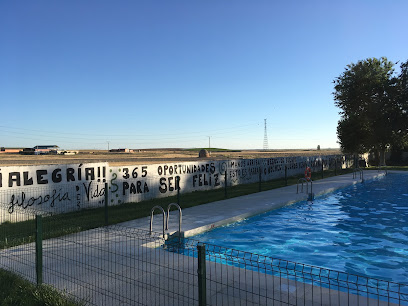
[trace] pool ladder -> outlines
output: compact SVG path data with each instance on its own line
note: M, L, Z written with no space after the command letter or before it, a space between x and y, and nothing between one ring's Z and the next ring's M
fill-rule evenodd
M378 172L380 172L381 171L384 166L379 165L378 168ZM388 172L386 168L383 169L385 171L385 175L388 175Z
M312 179L310 179L308 180L304 178L300 178L297 183L297 195L299 192L299 183L301 183L301 193L303 193L303 183L306 183L306 192L308 195L308 201L312 201L314 200L313 187L313 183ZM308 188L309 182L310 182L311 189L310 187L310 193L308 192Z
M178 233L181 234L182 215L182 211L180 206L176 203L170 203L167 207L167 215L164 209L160 206L155 206L151 209L150 224L150 232L149 230L150 235L152 234L153 222L154 210L158 209L162 212L163 216L163 224L162 233L164 239L165 237L165 230L168 230L169 221L170 213L170 209L173 205L174 206L179 209L179 228Z
M363 170L360 168L355 168L353 171L353 179L356 179L357 177L357 173L358 171L360 175L360 179L362 180L363 183L364 181L364 177Z

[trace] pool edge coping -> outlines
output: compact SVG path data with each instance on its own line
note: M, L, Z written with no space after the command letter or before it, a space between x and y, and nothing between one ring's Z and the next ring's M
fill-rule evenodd
M251 217L258 215L277 209L303 201L307 199L306 195L303 199L286 200L281 202L276 203L272 203L266 207L260 208L262 209L255 210L235 216L231 217L221 220L205 225L190 229L186 231L182 231L182 234L185 238L194 236L216 228L240 221L245 219ZM335 191L339 189L354 185L360 183L364 183L359 180L353 178L353 180L345 184L344 183L338 186L325 188L314 195L319 197L324 195ZM381 172L375 174L370 178L364 181L373 180L386 175L385 173ZM169 232L169 236L177 232L176 231L172 231L174 232ZM332 179L335 177L330 177L328 179ZM349 174L345 174L344 176L351 175Z

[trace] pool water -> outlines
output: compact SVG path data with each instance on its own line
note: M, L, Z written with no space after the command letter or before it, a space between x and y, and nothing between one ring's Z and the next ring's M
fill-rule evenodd
M408 174L389 174L385 177L351 186L328 195L316 198L313 202L303 201L226 226L218 228L194 237L200 241L277 258L304 263L353 274L362 275L400 283L408 284Z

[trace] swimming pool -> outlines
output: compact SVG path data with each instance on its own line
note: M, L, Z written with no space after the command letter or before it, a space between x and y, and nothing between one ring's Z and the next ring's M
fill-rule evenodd
M408 174L390 174L385 177L352 186L318 198L312 202L303 201L226 226L195 236L194 239L203 242L246 251L267 256L289 260L340 271L352 274L362 275L387 280L408 285Z

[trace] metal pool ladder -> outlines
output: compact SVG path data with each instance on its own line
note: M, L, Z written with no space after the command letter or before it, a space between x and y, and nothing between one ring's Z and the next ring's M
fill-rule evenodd
M166 214L163 208L162 207L157 205L158 206L154 206L151 210L150 225L150 236L152 233L153 221L153 217L155 209L160 209L163 215L163 225L162 234L164 239L165 237L165 224Z
M163 226L162 231L163 237L165 240L165 230L168 230L170 211L171 206L174 206L178 208L179 212L179 234L181 234L182 214L181 208L178 204L174 203L170 203L167 208L167 214L161 206L155 206L151 209L150 222L150 235L152 234L153 222L154 210L158 209L162 212L163 216Z
M170 214L170 207L172 206L176 206L174 207L178 208L179 214L179 231L177 232L181 233L182 215L182 211L180 206L176 203L170 203L167 208L166 228L167 231L168 229L169 220Z
M299 192L299 184L301 181L301 193L303 193L303 183L306 182L306 192L308 195L308 201L313 201L314 197L313 190L313 183L312 179L308 180L304 178L300 178L297 183L297 195ZM311 189L309 194L308 190L308 184L310 181Z
M361 168L355 168L353 171L353 179L356 179L357 177L357 172L361 173L360 174L360 178L362 181L363 182L364 182L364 178L363 171Z
M379 173L381 169L382 171L382 169L384 166L379 165L378 167L378 171ZM385 171L385 175L389 174L388 173L386 168L383 169Z
M299 185L300 181L302 185L301 186L301 193L303 193L303 184L305 181L306 185L306 193L308 193L308 181L304 178L300 178L297 183L297 193L299 193Z

